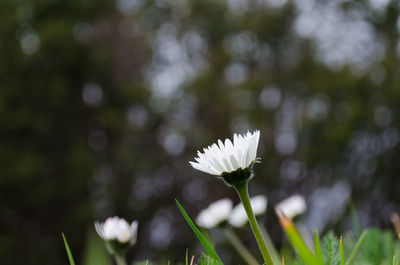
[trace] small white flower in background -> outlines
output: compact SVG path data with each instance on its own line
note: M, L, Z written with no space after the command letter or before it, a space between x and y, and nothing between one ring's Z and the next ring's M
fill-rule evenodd
M292 219L296 216L302 214L306 211L307 208L306 203L304 197L303 197L299 195L294 195L282 201L274 207L277 213L278 217L279 216L283 215L291 219Z
M217 201L208 206L208 207L200 212L196 219L196 223L201 226L208 229L214 228L223 223L227 221L230 215L232 208L232 202L230 199L226 198Z
M132 245L136 243L137 233L138 222L134 221L130 224L124 219L116 216L115 217L111 217L107 219L104 223L95 222L95 228L100 237L106 241L117 241L122 244L128 244Z
M215 143L203 149L203 153L199 151L197 153L198 157L194 157L197 162L190 162L193 168L210 174L219 176L225 173L229 173L241 168L244 169L248 167L257 160L256 155L260 133L258 129L252 133L249 132L245 135L233 134L233 144L230 139L226 139L224 143L220 140L218 140L218 145Z
M234 207L234 208L229 219L229 222L232 226L237 227L241 227L245 225L248 221L248 218L242 203L241 203ZM255 216L259 216L265 213L267 208L267 199L266 197L262 195L257 195L259 196L255 196L250 199L250 203L253 210L253 212Z

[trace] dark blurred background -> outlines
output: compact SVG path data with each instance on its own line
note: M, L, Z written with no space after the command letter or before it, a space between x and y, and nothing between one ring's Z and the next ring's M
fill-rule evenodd
M262 131L258 153L262 163L255 166L256 176L250 185L250 193L268 195L269 205L267 215L262 219L279 247L282 240L282 233L273 211L274 204L294 193L305 195L309 209L303 219L306 226L343 231L352 229L348 202L353 199L362 226L390 227L389 214L400 209L400 151L399 147L400 95L400 37L399 2L395 0L220 0L210 1L188 0L70 0L2 0L0 5L0 255L2 264L68 264L60 233L65 231L78 264L82 264L88 236L93 232L93 222L113 215L139 220L138 243L128 255L132 259L184 261L185 249L200 254L197 241L177 209L173 199L178 198L192 217L214 200L229 196L237 202L236 193L214 177L192 169L188 163L200 149L221 138L232 137L233 132ZM219 250L227 261L231 260L229 248L222 241ZM255 246L248 229L240 233L249 245Z

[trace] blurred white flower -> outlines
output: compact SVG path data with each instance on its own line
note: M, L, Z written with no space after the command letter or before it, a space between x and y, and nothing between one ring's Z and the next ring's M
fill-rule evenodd
M282 214L287 217L291 219L298 215L303 214L306 210L307 208L306 203L304 197L303 197L299 195L294 195L282 201L278 204L275 206L275 210L278 216L281 216Z
M230 173L239 169L247 169L252 163L257 162L256 154L259 140L260 132L257 130L252 133L248 132L246 135L234 134L233 137L233 144L230 139L226 139L224 144L221 140L218 140L218 145L215 143L203 149L203 153L199 151L197 153L198 157L194 157L197 162L190 162L193 168L214 175L220 176L224 173Z
M208 207L200 212L196 219L196 223L201 226L205 228L210 229L216 227L221 224L227 221L230 215L232 208L232 202L230 199L226 198L217 201L208 206Z
M242 203L241 203L236 206L233 209L228 222L233 226L236 227L240 227L244 226L247 222L248 218ZM267 208L267 199L266 197L262 195L257 195L259 196L255 196L250 199L251 206L253 210L254 215L257 216L261 215L265 213Z
M110 217L103 223L95 221L95 228L97 232L101 238L107 241L117 241L122 244L130 243L132 245L136 243L137 233L138 221L134 221L130 224L124 219L116 216L114 217Z

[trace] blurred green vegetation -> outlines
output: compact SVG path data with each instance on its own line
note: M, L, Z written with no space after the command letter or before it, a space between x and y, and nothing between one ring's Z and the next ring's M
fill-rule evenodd
M397 1L360 0L356 1L271 0L157 1L129 0L105 1L11 0L0 2L0 220L0 255L4 264L67 264L60 232L66 233L77 263L82 264L88 228L93 230L93 221L116 215L139 220L139 236L137 245L128 255L136 260L171 260L175 257L183 257L187 247L195 252L197 244L174 204L174 198L179 198L192 216L211 201L234 194L223 183L190 168L188 161L193 159L196 150L234 133L260 129L262 139L258 150L262 163L255 166L256 176L250 185L251 194L266 194L271 205L294 193L302 193L309 201L309 215L304 217L306 225L345 231L351 222L346 206L349 196L353 198L363 227L373 225L389 227L389 213L399 210L400 197L399 158L400 80L399 5ZM270 207L265 223L274 241L281 245L282 233ZM222 260L236 257L220 242ZM249 246L255 247L254 240L243 233L243 238ZM329 202L320 194L331 194Z

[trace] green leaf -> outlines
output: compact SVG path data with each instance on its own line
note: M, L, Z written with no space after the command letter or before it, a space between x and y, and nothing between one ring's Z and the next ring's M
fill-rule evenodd
M367 230L364 230L355 246L345 264L346 265L350 265L352 261L355 257L359 249L364 241L367 234Z
M319 265L324 265L324 260L322 250L320 244L319 237L317 229L315 229L314 232L314 238L315 252L317 260Z
M345 261L344 259L343 246L343 239L341 235L339 245L340 254L340 257L341 265L344 265Z
M323 251L325 259L325 265L339 265L340 263L339 245L339 241L332 231L331 231L324 237L323 242Z
M199 261L199 265L224 265L221 262L207 255L206 256L203 252L203 256L202 256Z
M215 251L211 244L209 242L198 229L187 214L179 202L175 199L177 205L183 216L197 237L205 249L209 256L215 260L222 264L222 262Z
M71 265L75 265L72 254L69 247L65 236L63 232L62 235L65 246L68 256L70 264Z
M292 223L288 224L290 225L283 226L283 227L290 242L295 249L297 253L305 264L310 265L319 265L318 259L316 258L307 245L304 241L300 234Z

